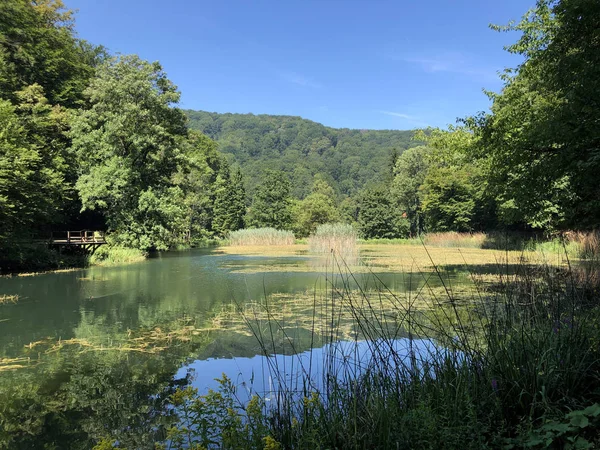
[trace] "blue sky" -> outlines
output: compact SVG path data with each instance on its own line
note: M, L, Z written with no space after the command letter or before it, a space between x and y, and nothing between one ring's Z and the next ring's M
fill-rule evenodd
M113 53L135 53L148 60L161 62L168 75L182 91L181 107L221 112L281 114L296 115L335 127L383 129L407 129L429 125L443 127L461 117L489 108L483 89L497 90L502 86L496 72L517 64L519 60L503 50L503 46L513 42L517 35L490 31L489 23L506 24L510 19L518 20L535 0L398 0L394 1L312 0L225 0L217 1L175 0L66 0L67 7L78 9L76 27L80 37L105 46Z

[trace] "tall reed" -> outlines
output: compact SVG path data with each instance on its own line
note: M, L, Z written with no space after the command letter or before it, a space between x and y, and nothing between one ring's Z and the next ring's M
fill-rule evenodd
M228 244L234 246L255 246L278 245L292 245L295 243L295 239L294 235L291 231L279 230L272 228L258 228L256 229L244 229L231 232L228 237Z
M309 249L312 253L323 254L333 253L337 255L348 262L351 259L355 260L358 256L358 234L352 225L337 223L335 224L323 224L318 226L313 234L310 235L308 239Z

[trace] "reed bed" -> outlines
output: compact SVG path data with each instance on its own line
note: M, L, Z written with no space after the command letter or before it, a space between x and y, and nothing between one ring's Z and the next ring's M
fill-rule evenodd
M426 234L423 240L424 244L428 246L445 247L481 248L482 248L487 238L486 234L481 232L471 233L447 232L442 232L438 233L430 233Z
M335 224L327 224L319 225L313 234L308 238L309 252L320 254L334 254L344 259L347 263L354 262L358 256L358 234L352 225L339 223Z
M254 229L244 229L231 232L228 237L228 244L232 246L265 246L288 245L293 245L295 242L295 236L291 231L279 230L272 228L258 228Z

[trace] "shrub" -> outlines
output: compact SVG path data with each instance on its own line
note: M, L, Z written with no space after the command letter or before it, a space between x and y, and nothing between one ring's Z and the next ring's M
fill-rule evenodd
M112 265L130 263L142 261L147 258L147 253L137 249L135 249L117 246L104 245L99 247L89 259L91 264L98 265Z

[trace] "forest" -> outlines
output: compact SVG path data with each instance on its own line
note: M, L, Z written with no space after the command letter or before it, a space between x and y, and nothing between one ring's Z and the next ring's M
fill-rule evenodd
M321 223L354 223L363 238L401 238L439 231L535 230L547 233L595 228L600 220L600 190L594 176L600 165L598 9L596 2L542 1L519 22L495 30L520 32L520 38L506 50L522 56L522 64L503 72L504 85L500 92L486 92L493 104L488 112L476 113L447 128L404 131L334 129L297 117L183 111L177 107L181 95L159 62L147 62L134 55L111 55L104 47L81 40L75 32L74 14L59 1L7 0L0 7L0 169L0 245L3 270L24 268L39 251L29 243L55 229L105 229L113 247L147 251L200 245L241 228L273 227L293 231L299 239L308 235ZM62 264L47 254L49 265Z

